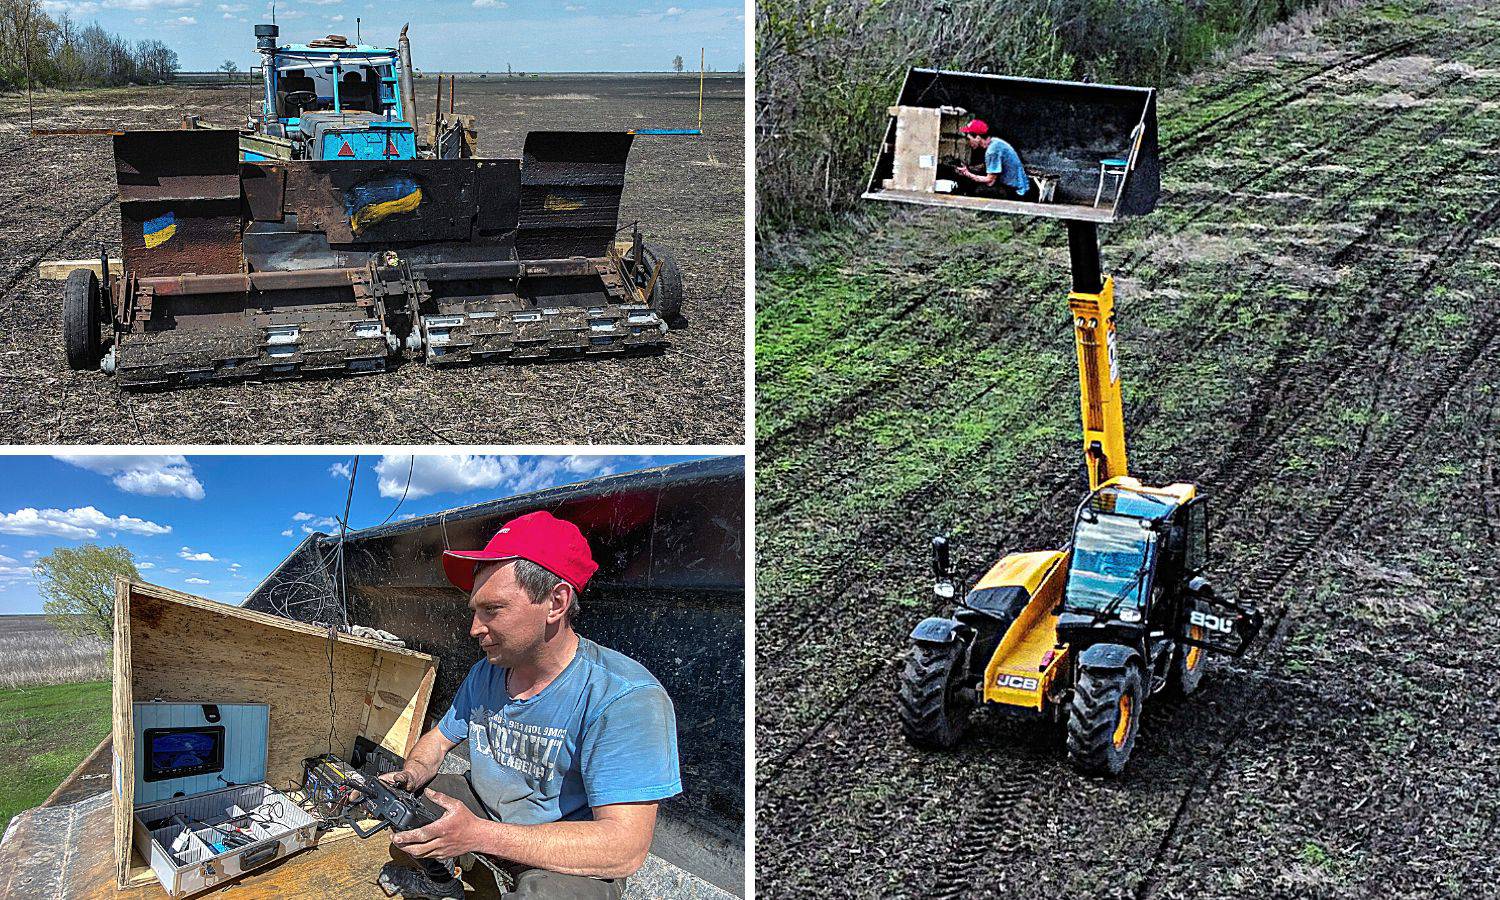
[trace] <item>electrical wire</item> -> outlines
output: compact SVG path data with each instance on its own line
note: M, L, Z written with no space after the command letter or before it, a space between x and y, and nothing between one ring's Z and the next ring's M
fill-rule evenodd
M410 455L409 469L405 486L400 499L387 517L377 527L381 527L390 522L396 513L400 509L406 498L408 493L414 472L415 454Z

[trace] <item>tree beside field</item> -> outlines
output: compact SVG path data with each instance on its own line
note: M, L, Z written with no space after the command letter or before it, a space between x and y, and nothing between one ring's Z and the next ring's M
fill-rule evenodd
M139 574L129 550L122 546L101 547L91 542L75 548L59 548L36 561L35 570L40 592L44 600L44 610L58 631L77 637L94 637L107 641L112 640L115 581L118 576L137 578Z
M681 74L684 70L684 58L680 55L675 56L672 64L674 72Z
M180 68L177 53L159 40L143 40L133 44L95 24L80 27L65 12L55 20L47 14L40 0L0 0L0 88L17 88L29 83L42 86L119 85L169 80Z

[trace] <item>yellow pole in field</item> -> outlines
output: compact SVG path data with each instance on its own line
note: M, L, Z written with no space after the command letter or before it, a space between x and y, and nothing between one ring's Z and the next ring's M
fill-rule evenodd
M700 93L698 113L698 129L700 134L702 133L703 121L703 105L704 83L705 59L705 48L700 47Z

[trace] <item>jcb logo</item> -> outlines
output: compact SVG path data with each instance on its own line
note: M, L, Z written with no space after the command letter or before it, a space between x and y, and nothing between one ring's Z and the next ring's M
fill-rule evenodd
M1223 617L1195 610L1190 613L1190 625L1202 627L1212 631L1216 631L1224 633L1231 633L1233 629L1233 620L1228 617Z
M1039 684L1037 678L1002 673L998 679L998 686L1008 688L1029 691L1035 691Z

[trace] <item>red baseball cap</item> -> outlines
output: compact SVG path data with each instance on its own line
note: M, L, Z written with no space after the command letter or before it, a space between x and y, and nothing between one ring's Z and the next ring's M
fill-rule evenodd
M506 522L482 550L450 550L443 553L443 567L450 582L465 592L473 591L476 567L479 562L515 559L526 559L543 567L581 591L598 568L585 537L575 524L560 519L545 511L536 511Z
M960 127L960 131L965 134L980 135L988 135L988 124L982 120L974 119Z

